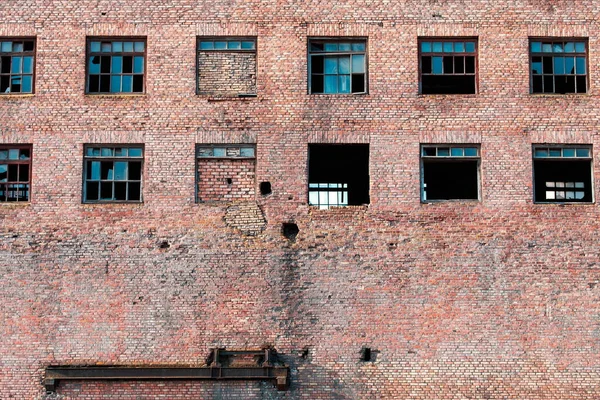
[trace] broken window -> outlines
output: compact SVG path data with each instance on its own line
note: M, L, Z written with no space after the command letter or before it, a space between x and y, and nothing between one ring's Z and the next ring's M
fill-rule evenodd
M327 209L334 206L360 205L369 203L369 144L309 144L308 153L309 181L308 189L310 205L317 206L321 209Z
M245 97L255 96L257 92L256 87L256 38L244 38L240 37L228 38L203 38L198 38L197 47L197 90L198 94L204 94Z
M145 89L144 77L145 73L146 40L142 38L120 39L89 38L87 42L87 80L86 93L93 94L143 93Z
M477 81L477 39L427 39L419 39L421 85L420 90L422 94L476 94Z
M479 147L474 145L422 145L421 150L422 182L422 201L451 200L479 200L479 174L480 156Z
M367 93L366 40L348 39L331 40L315 39L309 39L309 94Z
M216 144L214 145L198 145L196 150L197 166L197 202L248 200L255 199L255 146L251 144Z
M30 200L31 161L32 145L0 145L0 202L26 202Z
M587 40L574 40L532 39L530 43L531 69L531 93L553 93L557 94L576 93L587 93Z
M534 191L534 202L592 202L592 155L590 146L560 146L536 145L533 149Z
M84 202L142 202L143 147L139 145L132 146L118 145L90 145L85 147L84 164L84 183L83 198Z
M35 39L10 39L2 38L0 41L0 94L22 94L33 93L34 89L34 67L35 45Z

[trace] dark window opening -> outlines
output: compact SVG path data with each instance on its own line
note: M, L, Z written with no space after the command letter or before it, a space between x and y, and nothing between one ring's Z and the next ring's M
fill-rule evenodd
M536 39L530 41L531 93L552 93L556 94L587 93L587 40L566 40Z
M479 200L479 148L472 146L443 146L423 146L421 155L422 167L422 201L450 200Z
M33 93L34 89L34 85L35 39L16 39L0 38L0 95L14 94Z
M324 209L334 206L360 205L369 203L369 145L365 144L309 144L309 204Z
M375 362L376 360L377 354L380 351L372 349L368 347L363 347L360 352L360 361L363 362Z
M32 150L30 145L0 145L0 202L26 202L30 200L31 154Z
M88 39L87 48L87 93L97 94L102 93L112 94L117 93L144 93L145 60L146 56L146 40L141 38L133 39L122 39L118 40L94 38Z
M419 41L421 90L421 94L475 94L477 90L477 39L460 40L452 39L422 39Z
M534 171L534 202L593 202L592 178L591 149L582 147L535 147L533 165Z
M309 43L309 94L322 94L367 93L366 40L347 39L333 40L311 39Z
M265 182L261 182L260 185L260 191L261 195L266 196L272 193L272 190L271 183L267 181Z
M294 242L299 232L299 229L296 223L283 223L282 228L283 235L289 240L293 242Z

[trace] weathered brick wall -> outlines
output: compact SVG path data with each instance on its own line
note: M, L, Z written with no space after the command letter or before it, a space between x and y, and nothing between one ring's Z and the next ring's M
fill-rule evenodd
M223 95L236 96L240 94L256 94L256 53L243 53L221 52L216 52L200 52L198 55L198 91L200 94Z
M600 260L597 249L600 238L600 211L597 204L565 205L533 204L531 145L539 143L600 145L597 130L600 76L593 67L599 63L600 4L596 1L563 3L526 1L396 2L189 1L149 2L140 0L57 2L29 0L1 4L0 36L37 36L35 96L0 97L0 142L33 144L32 197L30 204L0 206L0 398L43 398L43 367L60 364L197 365L214 346L241 349L273 345L291 367L291 390L278 393L270 384L179 382L75 382L58 386L61 398L187 398L314 399L593 399L600 396ZM307 206L307 143L369 143L370 206L316 211ZM256 207L227 203L196 203L195 145L215 143L256 143L256 183L269 181L274 192L268 196L255 195ZM144 143L144 204L81 204L83 146L89 143ZM198 36L257 36L257 99L218 98L196 95L196 42ZM147 38L147 94L133 96L85 96L85 36L142 36ZM419 145L425 143L473 143L481 145L481 202L420 203ZM418 36L479 37L479 94L458 96L422 96L418 94ZM369 94L356 96L307 95L307 37L367 36ZM589 37L590 93L583 95L529 95L528 37ZM283 237L281 224L294 222L300 229L294 242ZM375 362L359 361L363 346L378 351ZM600 170L597 156L593 162L596 200Z
M197 166L198 180L198 201L230 201L254 199L256 183L255 180L255 160L242 160L210 159L204 160L200 159Z

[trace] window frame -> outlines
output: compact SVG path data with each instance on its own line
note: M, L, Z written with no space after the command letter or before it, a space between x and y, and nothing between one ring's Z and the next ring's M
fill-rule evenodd
M419 148L420 152L420 197L421 203L457 202L482 202L481 165L481 143L422 143ZM477 175L476 173L477 198L445 199L428 199L426 195L425 178L425 163L434 163L440 161L449 161L460 162L460 160L467 161L476 161ZM464 148L475 148L477 154L473 156L464 155ZM425 155L425 148L436 148L436 156ZM463 148L463 156L452 155L452 148ZM439 148L448 148L449 155L437 155Z
M589 61L590 57L589 52L589 38L585 37L528 37L528 44L529 66L529 93L533 95L555 95L559 96L572 95L584 95L590 93L590 76ZM554 91L550 92L534 92L533 57L541 57L549 55L553 57L558 54L566 55L571 53L575 58L577 54L585 54L585 65L586 71L585 75L586 87L586 92L578 92L558 93ZM585 49L585 53L579 53L575 52L569 53L565 52L561 53L551 52L532 52L532 43L537 41L542 42L542 47L544 42L553 44L554 43L564 42L584 43ZM544 86L544 76L551 76L556 77L555 73L549 74L543 74L543 62L542 60L542 74L539 75L542 77L542 91ZM561 76L571 76L576 77L582 75L574 74L562 74ZM577 87L577 83L575 78L575 87ZM552 82L556 82L554 78ZM554 62L553 64L553 71L554 69Z
M147 37L143 36L88 36L86 39L86 63L85 69L86 73L85 80L85 94L92 96L141 96L147 94L147 72L148 58L147 54L148 50L148 42ZM131 41L135 42L144 41L144 47L143 56L144 62L144 66L142 75L143 79L143 90L140 92L121 92L90 92L89 88L90 82L90 59L93 55L106 56L111 56L111 67L112 65L112 57L117 54L134 56L142 54L142 52L126 52L116 53L111 50L111 52L91 52L91 43L96 41L103 42L122 42ZM100 72L99 75L113 75L111 72L107 73ZM132 72L130 76L138 75ZM122 72L118 75L125 76ZM133 81L132 83L132 90L133 88Z
M140 204L144 203L144 199L143 195L144 189L144 173L146 153L145 144L131 143L117 144L97 143L91 143L83 145L82 195L82 204ZM125 161L129 162L139 160L141 161L140 172L140 187L139 200L106 200L100 199L100 190L98 200L88 200L86 184L88 182L87 175L87 162L95 160L100 161L113 161L111 162ZM88 156L87 153L88 148L112 148L113 150L117 148L141 148L142 152L141 157L132 157L128 155L127 157L109 156ZM97 179L99 183L103 181L113 182L113 198L114 196L114 182L136 182L138 181L128 179L120 181L113 179L107 180ZM91 181L97 181L92 179Z
M369 50L368 37L340 37L307 37L307 94L312 95L327 95L331 96L348 95L369 95L369 56L368 58ZM362 55L364 55L364 77L363 81L364 87L364 91L360 92L352 92L352 60L350 60L350 90L348 93L338 92L333 93L317 92L312 92L312 59L313 55L324 56ZM320 42L325 43L363 43L365 47L364 51L342 51L328 52L326 51L314 53L311 49L311 44ZM323 72L323 76L327 75Z
M33 41L33 50L20 52L8 52L6 53L0 52L1 57L9 56L11 57L20 55L24 57L31 55L33 59L32 62L32 74L27 73L13 74L23 76L26 75L31 75L32 82L31 83L31 92L7 92L9 93L0 92L0 96L21 96L32 95L36 93L35 88L36 81L37 47L37 37L33 36L25 36L21 37L15 36L10 36L6 37L0 37L0 43L5 42L18 42ZM13 72L5 73L0 72L0 76L9 76L9 89L10 87L10 82ZM12 65L12 59L11 61L11 67Z
M593 152L593 144L549 144L541 143L532 145L532 178L533 204L569 204L586 205L595 204L594 175ZM548 199L541 200L536 198L536 173L535 160L563 162L576 161L588 161L590 170L589 181L589 192L591 197L589 201L579 201L572 199L558 199L548 201ZM558 149L562 152L560 156L536 157L536 150L542 150L545 149ZM576 154L577 149L584 149L588 150L588 156L574 156L572 157L564 156L563 149L574 149ZM568 191L566 185L564 192Z
M28 180L26 181L12 181L0 182L0 186L4 186L6 187L5 191L8 191L8 185L13 184L23 184L28 185L28 192L29 194L27 200L20 201L18 200L14 201L2 200L0 199L0 204L23 204L31 202L32 192L32 177L33 155L33 144L16 144L4 143L0 145L0 150L12 150L16 149L21 150L25 149L29 150L29 157L26 161L21 159L13 160L8 159L4 160L0 160L0 163L4 163L7 165L29 165Z
M423 36L418 38L417 42L418 50L418 91L419 95L426 96L446 95L455 96L470 96L479 94L479 37L475 36L441 37L437 36L429 37ZM423 93L423 62L422 58L424 54L431 54L433 58L433 54L445 54L455 56L469 56L474 55L474 73L453 74L435 74L431 73L426 75L451 76L474 76L474 93ZM422 52L422 42L440 42L444 43L451 42L468 42L472 40L475 44L475 52L466 52L466 46L464 52L433 52L433 48L431 52ZM465 72L466 70L466 63L465 65Z

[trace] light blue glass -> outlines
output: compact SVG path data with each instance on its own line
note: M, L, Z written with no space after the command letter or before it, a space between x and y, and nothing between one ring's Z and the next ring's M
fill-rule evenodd
M142 157L142 148L132 147L133 148L129 148L129 156L132 157Z
M126 157L127 155L127 148L115 148L115 157Z
M101 45L101 51L104 52L110 52L112 51L112 47L111 42L102 42Z
M128 93L132 92L133 88L132 87L132 76L130 75L123 75L122 78L122 86L121 91L124 93Z
M253 50L255 47L255 43L252 41L242 41L241 46L242 49L245 50Z
M554 74L558 74L561 75L565 73L565 67L564 58L562 57L553 57L553 62Z
M466 42L465 44L466 52L475 52L475 42Z
M90 43L90 51L93 52L99 52L101 48L100 42L95 41Z
M339 46L339 50L342 51L351 51L351 44L349 43L340 43Z
M137 52L144 52L145 47L145 43L143 42L135 42L134 45L134 51Z
M348 56L342 56L344 57L339 57L338 62L339 60L339 73L342 74L349 74L350 72L350 57Z
M571 148L564 148L563 151L563 157L575 157L575 149Z
M432 73L435 74L442 74L443 72L443 57L432 57Z
M113 148L107 147L109 148L101 148L101 156L108 157L112 157L113 155Z
M227 48L227 42L223 41L218 41L214 42L214 49L217 50L226 50Z
M134 57L133 72L136 73L143 73L144 69L144 57L142 56L136 56Z
M453 43L451 42L443 42L443 51L446 52L453 52Z
M241 42L239 41L229 41L228 44L228 49L237 50L241 49Z
M2 42L1 47L1 51L4 52L11 52L12 50L12 42Z
M324 46L324 50L327 51L338 51L338 43L325 43Z
M123 45L123 51L126 52L133 52L133 48L134 48L133 42L124 42Z
M240 149L240 156L245 157L254 157L254 148L250 147L243 147L241 148Z
M561 155L561 149L557 148L557 149L550 148L549 151L549 156L552 157L560 157Z
M11 73L15 74L16 73L21 73L22 63L22 57L12 57L11 68Z
M350 76L348 75L339 75L338 78L338 93L350 93Z
M365 43L352 43L352 51L365 51L366 47Z
M558 53L562 53L563 51L563 43L553 43L553 49L552 47L553 52Z
M432 50L432 43L430 42L422 42L421 45L421 51L424 52L431 52Z
M0 150L0 160L4 160L8 159L8 150Z
M17 42L13 44L13 52L23 52L23 43L19 42Z
M536 149L534 155L537 158L543 158L548 157L548 150L546 149Z
M364 73L365 71L365 56L363 55L353 55L352 58L352 72L355 73Z
M0 182L7 182L8 180L8 165L6 164L0 164L0 176L5 176L2 178L0 178Z
M464 150L463 148L455 147L453 148L451 148L451 156L456 157L460 157L464 156Z
M325 69L325 74L337 74L338 72L338 57L325 57L325 61L324 65Z
M111 81L110 92L113 93L117 93L121 92L121 75L112 75L111 77Z
M9 155L8 159L11 160L18 160L19 158L19 149L9 149Z
M32 91L32 76L23 76L22 83L21 92L26 93L31 93Z
M437 156L441 157L448 156L449 156L450 153L449 148L445 147L441 147L437 149Z
M575 74L575 58L573 57L565 57L565 73L568 74Z
M91 161L93 162L88 162L88 167L91 163L91 172L88 176L88 179L95 180L99 180L100 178L100 164L102 164L98 161Z
M571 52L571 53L575 51L575 43L573 42L566 42L564 47L564 51L567 52Z
M216 147L213 150L213 156L216 157L225 157L226 155L226 148Z
M577 148L576 151L576 156L579 157L589 157L589 149L585 148Z
M541 42L531 42L531 52L541 52Z
M23 73L33 73L33 57L29 56L23 58Z
M552 52L552 43L542 43L542 52L546 52L548 53Z
M123 58L120 56L114 56L112 57L111 58L111 73L121 73L123 72L122 68L123 62Z
M99 74L100 72L100 60L101 60L100 56L92 56L91 58L90 56L89 67L89 73L92 74Z
M127 180L127 170L128 162L124 161L119 161L114 163L114 169L115 171L114 180Z
M338 76L336 75L329 75L324 77L324 93L338 93L337 82L338 84Z
M580 52L585 53L586 49L584 48L586 47L584 42L575 42L575 50L576 52Z
M478 155L478 149L474 147L469 147L465 148L465 156L470 157L474 157Z
M579 74L586 74L586 58L584 57L576 57L576 73Z
M211 41L201 41L200 44L200 50L213 50L214 48L214 43Z
M433 46L432 48L433 52L442 52L443 48L442 42L433 42Z
M465 43L463 42L455 42L454 45L454 51L457 52L465 52Z
M532 61L532 71L534 75L537 75L542 74L542 66L541 57L533 57L540 60L541 61Z
M122 52L123 50L123 43L121 42L113 42L112 44L113 52Z

